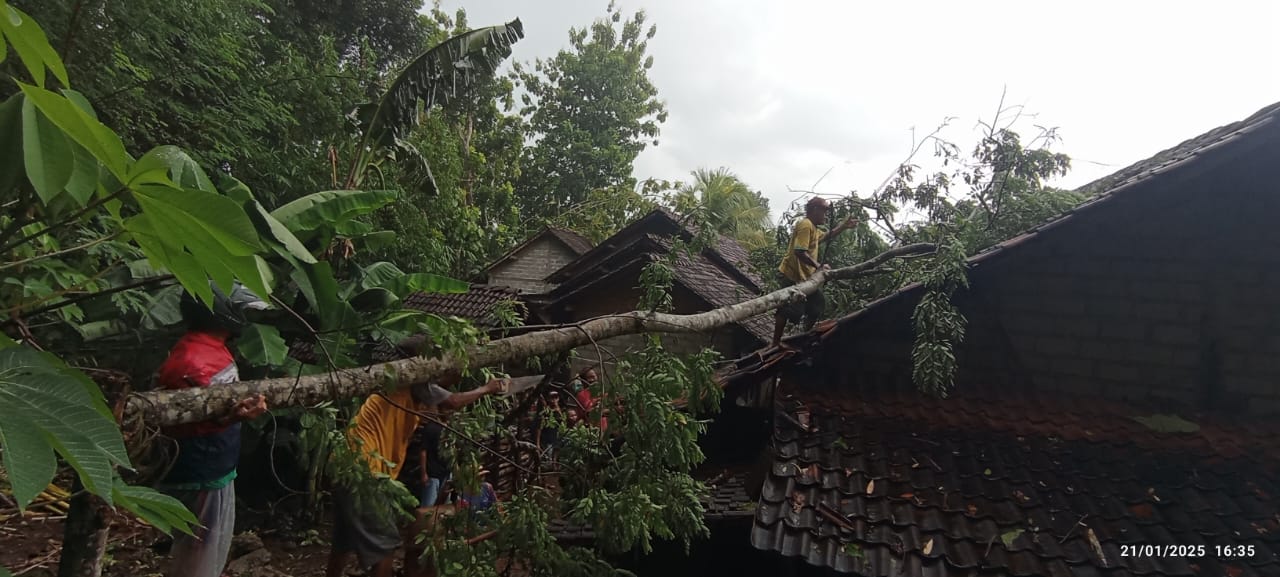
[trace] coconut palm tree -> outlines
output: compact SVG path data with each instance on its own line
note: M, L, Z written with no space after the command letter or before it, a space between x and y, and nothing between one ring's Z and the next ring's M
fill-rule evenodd
M675 209L682 214L700 210L706 219L719 233L733 238L749 250L767 244L772 227L767 200L758 192L752 190L730 170L722 167L714 170L700 169L692 171L693 180L680 186L672 199Z

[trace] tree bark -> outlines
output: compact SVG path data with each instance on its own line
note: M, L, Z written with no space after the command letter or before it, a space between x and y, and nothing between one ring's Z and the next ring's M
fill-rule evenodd
M868 274L882 264L895 258L933 252L935 245L920 243L893 248L863 263L817 273L807 281L740 303L696 314L681 315L640 311L597 317L580 323L509 337L470 347L463 357L413 358L316 375L247 381L215 387L144 392L133 395L127 400L123 419L126 423L140 419L149 425L165 426L197 422L227 415L237 401L255 394L264 394L273 408L313 405L326 400L355 397L429 381L453 369L485 367L539 355L565 351L597 341L623 335L642 333L680 333L703 332L741 321L803 299L831 280L849 279Z
M72 488L73 493L64 530L63 546L58 571L58 577L99 577L102 572L102 559L106 549L109 526L107 515L108 506L100 498L85 491L77 478Z

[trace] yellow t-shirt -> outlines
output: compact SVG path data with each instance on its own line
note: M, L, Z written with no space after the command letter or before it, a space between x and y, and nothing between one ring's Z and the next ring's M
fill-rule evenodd
M824 233L815 226L811 220L806 217L800 220L795 227L785 255L778 269L780 273L793 282L798 283L807 279L816 272L815 268L801 262L796 254L796 250L804 250L814 262L818 262L818 248Z
M410 440L420 421L417 415L401 409L379 395L373 395L366 400L353 420L354 424L350 440L353 449L360 451L366 456L371 470L375 474L384 473L395 479L403 464ZM411 389L402 389L388 395L394 403L416 410L427 409L414 400ZM394 465L388 465L383 461L392 461Z

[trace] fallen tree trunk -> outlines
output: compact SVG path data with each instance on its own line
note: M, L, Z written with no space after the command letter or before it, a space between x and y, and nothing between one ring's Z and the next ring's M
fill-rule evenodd
M850 279L870 273L890 259L933 252L935 246L921 243L897 247L859 264L820 272L807 281L740 303L697 314L682 315L637 311L599 317L578 323L500 339L468 348L465 357L414 358L314 375L247 381L214 387L136 393L127 399L123 417L124 422L144 421L147 425L167 426L202 421L226 415L237 401L255 394L264 394L272 408L313 405L326 400L361 396L431 380L453 369L485 367L544 354L565 351L611 337L641 333L680 333L703 332L741 321L803 299L831 280Z

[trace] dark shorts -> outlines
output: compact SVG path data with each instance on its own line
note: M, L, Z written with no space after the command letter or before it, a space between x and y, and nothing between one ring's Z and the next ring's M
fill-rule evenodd
M804 319L806 329L810 328L820 319L824 317L826 306L823 290L819 289L802 301L789 303L779 308L777 314L785 318L790 322L797 323ZM777 277L780 287L785 288L797 284L779 273Z
M401 533L390 512L384 512L385 519L380 519L371 511L358 511L354 498L349 489L336 485L332 492L335 519L332 546L335 553L353 552L357 555L360 567L366 569L392 554L401 544Z

